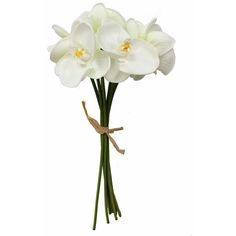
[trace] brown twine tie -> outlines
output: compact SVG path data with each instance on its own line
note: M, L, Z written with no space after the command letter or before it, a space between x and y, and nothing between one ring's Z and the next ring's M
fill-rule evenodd
M108 137L110 141L118 152L122 154L126 153L125 152L125 150L119 148L119 147L115 141L111 136L110 134L116 132L114 131L118 131L123 130L123 127L116 128L110 129L106 127L102 127L97 120L89 116L86 108L85 101L82 101L82 105L86 116L91 125L93 126L97 133L102 134L106 134Z

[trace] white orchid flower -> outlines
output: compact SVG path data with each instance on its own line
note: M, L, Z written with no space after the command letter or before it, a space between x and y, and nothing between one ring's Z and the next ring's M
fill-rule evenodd
M141 80L146 74L154 73L158 70L166 75L173 69L175 62L175 54L173 48L175 42L173 38L163 32L159 25L156 24L156 19L151 20L146 26L135 19L130 19L126 22L121 14L114 10L107 8L101 3L94 6L90 12L84 12L72 25L71 33L69 33L61 27L57 25L53 25L54 32L62 38L56 44L49 47L50 55L50 59L57 64L56 69L56 73L60 78L63 84L70 87L77 86L87 75L93 78L98 78L104 76L108 81L116 83L126 80L129 76L137 80ZM81 44L80 38L85 39ZM93 44L93 47L89 47Z
M103 77L109 69L110 65L110 57L100 50L96 48L95 36L93 30L89 24L83 23L79 23L73 30L70 35L65 36L63 39L58 42L51 52L51 58L56 64L55 73L60 79L63 85L70 87L74 87L78 86L80 82L88 76L95 79ZM63 31L60 31L60 34L64 36Z
M152 45L140 39L133 39L131 35L126 31L118 24L113 22L106 22L102 26L97 33L97 37L98 45L106 52L112 57L112 61L110 69L105 76L108 81L117 83L126 80L131 74L136 75L143 75L152 73L156 70L159 65L159 59L157 56L157 49Z
M118 12L112 9L108 8L107 8L103 5L105 4L99 3L95 5L90 12L85 12L78 17L74 22L72 26L72 30L78 23L85 22L91 25L95 33L96 32L97 32L102 25L107 21L110 21L115 22L125 28L126 22L123 16Z
M158 55L160 62L159 67L156 69L160 71L165 75L167 75L173 69L175 62L175 56L173 48L175 41L172 37L167 34L163 32L160 26L156 24L156 18L154 18L146 25L145 25L138 21L133 19L129 19L127 22L127 30L133 38L140 39L142 39L151 44L157 49ZM137 80L141 80L144 76L139 75L139 76L134 75L130 76Z

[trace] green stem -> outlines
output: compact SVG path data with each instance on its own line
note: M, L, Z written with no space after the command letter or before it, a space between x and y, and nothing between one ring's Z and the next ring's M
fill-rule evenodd
M108 174L108 169L110 164L109 161L109 140L106 134L105 138L105 142L104 147L105 145L104 158L104 169L106 176L106 181L108 192L110 202L111 208L112 206L112 212L114 213L114 217L116 221L117 219L117 213L115 205L114 195L110 177ZM104 123L105 127L108 127L109 118L107 102L109 101L107 99L106 101L105 85L104 78L101 79L101 84L103 95L103 101L104 99L105 103L103 103L105 109L104 110L104 117L105 115ZM111 213L111 210L110 211Z
M95 206L94 214L93 229L94 230L96 229L97 217L98 207L99 197L101 181L102 174L103 162L103 144L102 137L101 140L101 150L100 161L99 168L98 179L96 195ZM93 85L94 90L96 95L99 107L100 107L101 101L101 96L99 96L97 88L95 83L93 79L91 79L91 81Z
M112 178L110 173L110 169L109 154L109 145L107 145L107 157L106 162L107 162L106 166L107 165L108 185L109 192L111 201L112 211L114 214L115 220L119 219L117 217L117 208L115 202L115 197L113 187Z
M110 82L108 87L107 102L107 110L108 122L109 124L109 119L111 107L114 96L116 89L117 89L118 83L112 83Z
M108 173L109 177L111 180L111 187L113 192L115 204L115 206L117 210L119 217L121 217L121 215L122 217L121 212L118 205L115 194L114 193L112 179L111 171L110 167L110 163L109 162L108 169Z
M103 162L103 153L101 152L103 152L101 149L100 163L99 168L98 181L97 186L96 197L95 206L94 215L93 230L97 229L96 228L97 216L98 206L99 196L101 181L102 172ZM102 146L102 142L101 140L101 144Z
M117 220L117 212L120 217L121 213L114 193L112 179L110 164L109 145L109 140L106 134L101 134L101 153L99 169L96 196L94 215L93 229L96 230L97 217L98 207L99 195L101 182L102 170L104 177L104 189L105 211L107 223L109 223L108 209L110 214L113 213L116 220ZM91 79L100 110L100 122L101 126L105 127L109 127L109 119L111 107L114 95L118 84L114 83L109 83L107 97L106 96L106 90L105 85L104 78L101 78L101 80L97 79L97 86L95 80Z
M104 192L105 208L105 212L107 223L109 223L109 218L108 209L109 205L108 202L109 196L107 184L107 178L106 163L107 165L106 158L106 152L107 138L106 134L101 134L101 139L103 140L102 144L103 156L104 160L103 165L104 185ZM104 78L101 78L101 81L98 81L98 85L99 93L101 97L101 104L100 108L101 116L101 125L104 127L106 127L107 120L106 113L106 92L105 87Z
M117 88L118 84L119 83L109 83L108 89L107 100L107 106L108 122L108 126L109 124L109 119L111 107L115 92ZM108 168L109 184L113 197L116 210L117 211L119 216L121 217L121 212L118 205L115 195L113 187L111 171L110 163L109 158L108 156ZM109 145L108 147L108 154L109 152Z
M95 82L94 79L91 78L90 80L91 80L94 91L96 96L99 107L101 106L100 103L101 103L100 100L99 93Z

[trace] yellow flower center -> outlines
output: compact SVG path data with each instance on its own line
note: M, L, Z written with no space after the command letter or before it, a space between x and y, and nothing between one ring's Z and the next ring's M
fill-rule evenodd
M74 54L75 54L76 57L80 58L85 54L85 50L82 48L78 49L77 49Z
M128 41L124 41L121 46L121 51L127 53L131 47L131 43Z

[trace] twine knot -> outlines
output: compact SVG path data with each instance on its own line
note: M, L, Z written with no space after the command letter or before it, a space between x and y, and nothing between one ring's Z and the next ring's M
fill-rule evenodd
M108 129L110 128L101 126L97 120L89 116L87 111L85 101L82 101L82 105L86 116L88 120L93 127L95 129L97 133L102 134L106 134L110 141L118 152L122 154L126 153L124 149L120 149L116 142L112 137L110 134L116 132L114 131L118 131L123 130L123 127Z

